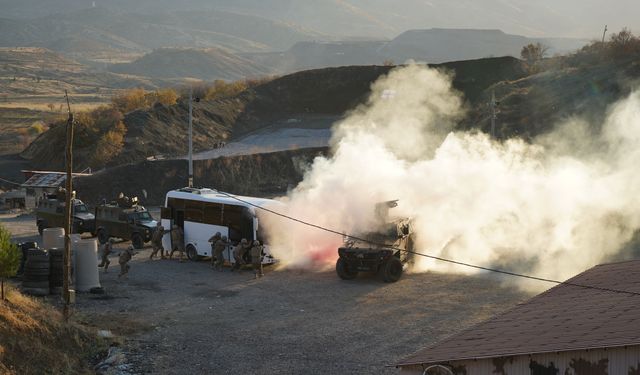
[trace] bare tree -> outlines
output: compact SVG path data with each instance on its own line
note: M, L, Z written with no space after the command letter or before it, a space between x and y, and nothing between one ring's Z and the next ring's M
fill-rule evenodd
M521 58L527 62L531 67L536 63L544 58L548 51L549 47L548 47L538 42L536 43L531 43L523 47L521 51Z

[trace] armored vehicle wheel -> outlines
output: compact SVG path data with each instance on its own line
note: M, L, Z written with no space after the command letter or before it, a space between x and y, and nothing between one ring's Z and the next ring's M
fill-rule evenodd
M196 248L192 245L191 244L186 247L186 254L189 260L194 261L196 261L200 259L200 256L198 256Z
M352 270L349 268L349 264L341 258L340 257L337 261L336 266L336 271L339 277L344 280L351 280L358 276L358 271Z
M386 262L382 265L380 271L384 282L394 282L398 281L401 277L403 272L403 266L401 260L395 257L392 257Z
M139 233L134 233L132 236L131 240L132 244L135 249L142 249L144 246L144 241L142 237Z
M99 242L104 245L105 244L108 242L109 238L108 234L105 229L99 229L97 232L97 237Z

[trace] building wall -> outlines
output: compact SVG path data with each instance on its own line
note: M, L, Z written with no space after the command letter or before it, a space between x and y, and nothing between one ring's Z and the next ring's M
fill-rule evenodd
M583 351L574 351L544 354L530 355L466 361L455 361L448 364L454 368L455 375L489 375L493 374L502 375L640 375L640 345L623 348L603 349ZM405 375L422 374L423 366L408 366L401 369L400 374ZM445 373L429 372L433 375Z

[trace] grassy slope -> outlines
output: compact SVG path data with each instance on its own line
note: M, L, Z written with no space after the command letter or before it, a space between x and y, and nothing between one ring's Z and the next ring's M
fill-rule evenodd
M84 328L74 323L67 324L63 323L61 314L51 306L38 299L25 296L16 291L11 291L6 302L0 301L0 374L26 374L63 373L90 374L94 373L89 363L89 359L93 357L101 350L106 348L97 343L94 335Z

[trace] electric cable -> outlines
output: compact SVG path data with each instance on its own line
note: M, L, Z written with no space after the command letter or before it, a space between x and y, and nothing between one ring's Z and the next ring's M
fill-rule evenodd
M385 247L390 249L449 263L471 268L477 269L500 274L561 285L564 285L608 292L640 296L640 292L636 292L611 288L607 288L570 282L551 279L504 270L477 265L465 262L441 257L409 250L394 247L381 243L361 238L315 224L280 213L244 200L232 194L220 191L216 191L219 193L235 200L259 209L295 222L327 232L353 239L373 245Z

